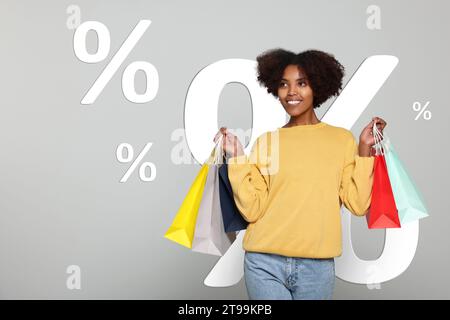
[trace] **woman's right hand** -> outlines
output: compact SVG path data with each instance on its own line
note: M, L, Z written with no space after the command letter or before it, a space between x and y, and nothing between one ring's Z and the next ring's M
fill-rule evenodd
M225 153L226 153L227 157L234 157L242 155L245 155L243 146L239 140L235 135L228 131L226 127L221 127L214 139L214 142L218 142L217 141L222 134L223 136L223 141L222 139L223 146L222 146Z

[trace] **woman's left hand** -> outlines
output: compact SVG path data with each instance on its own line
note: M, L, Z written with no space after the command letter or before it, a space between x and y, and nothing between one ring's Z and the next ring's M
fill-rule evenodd
M375 143L375 139L372 132L374 123L376 123L376 125L379 131L383 134L383 130L387 124L383 119L378 117L374 117L372 120L362 131L359 138L359 143L371 148ZM373 149L370 155L374 155Z

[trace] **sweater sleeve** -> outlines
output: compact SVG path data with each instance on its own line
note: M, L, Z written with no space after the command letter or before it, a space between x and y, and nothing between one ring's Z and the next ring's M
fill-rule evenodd
M357 216L362 216L366 214L370 206L373 181L374 156L364 157L360 157L358 154L358 149L355 138L352 135L346 149L345 160L339 194L340 200L350 212Z
M264 166L265 160L262 160L262 156L266 153L264 147L261 147L261 137L259 137L254 144L249 157L244 155L228 158L228 174L234 197L235 203L241 214L246 221L251 223L257 221L263 215L268 197L270 182L270 176Z

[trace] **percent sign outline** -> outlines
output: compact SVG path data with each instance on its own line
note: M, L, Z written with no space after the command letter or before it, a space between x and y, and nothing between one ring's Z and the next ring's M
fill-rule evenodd
M336 258L336 273L342 280L354 283L366 284L370 282L379 283L393 279L407 269L413 258L417 247L419 231L419 222L415 221L405 225L399 230L386 229L385 244L383 252L377 260L367 261L359 259L354 252L351 241L351 214L346 208L341 207L343 234L343 255ZM322 120L332 125L343 127L350 130L360 116L388 78L398 63L398 57L387 55L376 55L364 60L347 84L344 89L323 117ZM218 261L204 280L204 285L212 287L222 287L231 286L239 282L243 275L244 252L242 243L246 230L239 232L236 239L230 248ZM367 279L366 269L368 265L373 265L374 262L378 263L380 272L373 274L371 280ZM249 70L254 69L251 65Z
M127 66L122 77L122 91L129 102L142 103L150 101L155 97L159 87L159 77L157 69L151 63L143 61L136 61ZM80 61L88 63L94 63L104 60L109 52L110 42L109 31L105 25L97 21L87 21L78 26L74 34L73 43L74 51L76 56ZM121 46L110 61L105 67L83 98L80 103L84 105L93 104L108 83L141 38L151 24L151 20L140 20L133 30L130 33ZM99 50L102 48L102 54L94 60L93 56L99 55L99 51L94 55L89 55L80 49L86 50L81 44L85 40L86 32L94 29L97 33L99 41ZM147 89L145 94L137 95L136 93L132 94L131 85L130 76L135 74L136 70L143 70L147 78ZM100 39L105 39L106 43L106 48L100 46ZM149 84L154 85L149 90Z
M126 143L121 143L116 150L116 159L121 163L129 163L134 155L134 149L130 144ZM153 181L156 177L156 166L151 162L144 162L140 167L139 171L139 175L141 180L146 182ZM120 181L122 183L126 182L130 176L135 170L137 166L148 152L152 145L151 141L144 146L144 147L137 157L132 163ZM152 175L146 179L142 178L145 177L145 170L146 166L150 168ZM127 159L123 158L122 152L123 152L124 147L127 151Z

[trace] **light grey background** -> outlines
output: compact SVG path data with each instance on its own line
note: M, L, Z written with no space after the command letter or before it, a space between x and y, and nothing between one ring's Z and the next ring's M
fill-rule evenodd
M296 52L312 48L331 52L346 68L345 83L364 59L375 54L390 54L399 57L399 64L352 130L356 138L373 116L380 116L388 122L387 131L400 157L423 194L431 216L421 221L419 243L414 260L404 273L377 290L337 280L334 299L385 299L450 298L450 261L449 257L450 219L448 206L449 174L449 123L448 96L450 8L448 1L236 1L8 1L0 0L0 85L1 95L0 142L0 298L7 299L107 299L247 299L244 281L230 288L210 288L203 285L203 280L219 258L193 252L163 238L198 170L198 165L176 165L171 162L171 150L178 143L170 139L172 131L183 127L184 102L189 85L199 70L216 61L228 58L253 59L267 48L282 47ZM66 9L71 3L81 7L81 21L96 20L105 24L111 32L111 53L105 61L95 64L82 63L74 56L72 40L74 31L66 27ZM149 103L139 105L128 102L121 93L121 75L126 65L137 60L149 61L159 70L160 86L157 97ZM140 19L151 19L151 26L93 105L81 106L79 101ZM221 95L218 126L247 129L251 124L251 102L245 87L230 83ZM116 161L115 150L121 142L129 142L138 153L148 141L154 143L145 160L154 162L157 168L156 181L144 183L140 181L136 171L124 185L118 182L129 166ZM382 252L384 231L368 230L365 219L354 217L352 227L354 248L362 259L374 259ZM68 290L66 268L72 264L81 266L81 290ZM372 4L381 7L381 30L368 30L366 8ZM414 120L416 113L412 109L413 101L430 102L431 120ZM91 34L88 41L91 52L96 49L96 38ZM320 118L332 103L331 99L317 111ZM138 74L138 87L143 91L144 77Z

